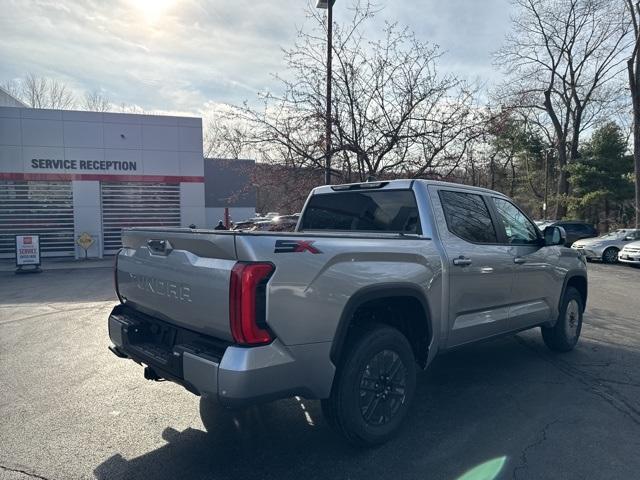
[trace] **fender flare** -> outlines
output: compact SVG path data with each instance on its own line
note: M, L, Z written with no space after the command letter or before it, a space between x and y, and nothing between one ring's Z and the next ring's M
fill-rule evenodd
M355 312L360 306L369 301L383 298L398 297L409 297L414 298L420 302L426 317L425 319L427 327L428 345L432 341L433 335L432 317L428 302L422 289L414 284L402 283L384 283L365 287L352 294L342 311L335 333L330 352L330 358L334 365L337 366L347 337L349 326Z
M572 279L576 278L580 278L584 280L586 285L583 306L583 311L586 310L587 301L588 295L588 278L586 272L579 270L570 270L565 276L563 283L561 294L558 305L558 312L560 311L564 297L568 284Z

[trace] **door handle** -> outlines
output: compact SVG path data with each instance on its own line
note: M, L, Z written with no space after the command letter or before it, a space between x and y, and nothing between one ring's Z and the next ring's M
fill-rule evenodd
M158 240L152 239L147 241L147 246L152 252L156 254L167 255L171 252L172 248L171 244L166 240Z
M457 266L467 266L472 264L472 260L469 258L462 256L458 256L460 257L453 259L453 264Z
M526 263L527 260L525 258L519 257L515 257L514 259L514 263L517 264L522 264Z

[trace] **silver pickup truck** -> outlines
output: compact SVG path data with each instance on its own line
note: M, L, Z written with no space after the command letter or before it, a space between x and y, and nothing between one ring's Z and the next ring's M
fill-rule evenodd
M418 180L392 181L318 187L311 192L294 233L137 228L122 231L123 247L116 258L116 289L120 302L107 319L113 353L145 365L145 378L171 380L200 396L202 420L207 429L215 428L213 408L236 407L293 396L320 399L326 419L353 444L372 445L386 441L399 429L414 395L417 368L425 369L438 353L473 342L540 326L545 344L553 351L569 352L578 342L587 298L586 260L576 252L564 246L565 236L561 227L548 227L543 233L509 198L495 191L442 182Z

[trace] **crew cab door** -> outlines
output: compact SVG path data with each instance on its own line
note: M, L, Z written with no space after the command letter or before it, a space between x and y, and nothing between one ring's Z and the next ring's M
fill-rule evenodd
M430 195L438 232L445 255L445 270L448 274L448 347L459 345L498 334L509 330L509 306L514 275L514 265L509 246L501 242L489 205L490 199L484 193L447 187L430 186Z
M553 266L558 263L557 247L550 248L545 247L540 231L528 217L514 204L506 198L494 196L491 199L497 221L498 234L509 247L509 253L514 264L515 274L509 316L510 329L516 330L540 324L551 319L554 304L556 304L561 291L558 287L560 274Z

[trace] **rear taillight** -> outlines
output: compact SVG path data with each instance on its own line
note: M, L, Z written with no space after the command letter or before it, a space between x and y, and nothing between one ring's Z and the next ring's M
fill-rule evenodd
M230 325L233 338L240 345L257 345L271 342L273 338L266 325L266 285L274 270L274 266L269 263L237 263L232 270L230 284Z

